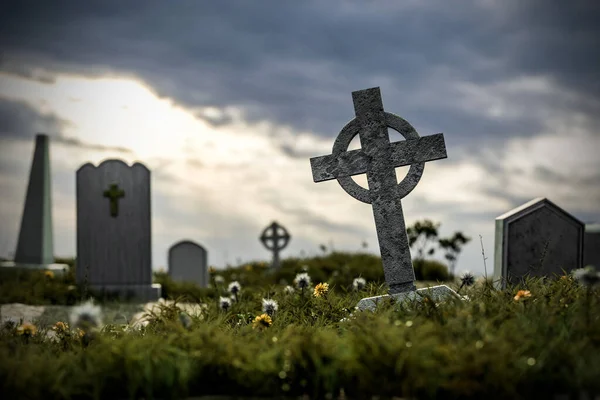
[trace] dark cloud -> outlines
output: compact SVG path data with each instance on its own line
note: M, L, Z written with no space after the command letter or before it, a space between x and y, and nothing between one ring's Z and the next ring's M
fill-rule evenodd
M65 146L76 147L84 149L104 151L111 151L123 153L131 153L130 149L124 147L114 146L107 146L85 142L76 138L65 136L61 131L66 127L70 126L71 122L60 118L53 114L46 114L40 112L26 102L16 101L0 98L0 138L5 138L21 140L25 140L33 142L37 133L43 133L49 136L52 144L59 144Z
M44 114L39 112L27 103L0 98L0 138L25 139L33 141L37 133L57 134L66 126L71 123L58 117L52 114Z
M353 115L350 91L381 85L387 111L401 115L414 125L432 129L420 135L446 132L450 147L485 140L501 141L511 136L530 136L541 130L540 116L528 111L512 117L494 118L465 110L452 83L461 80L488 86L528 74L546 76L561 87L595 99L600 98L600 61L596 55L600 36L598 5L591 1L557 2L511 0L495 3L476 1L391 2L309 1L300 3L271 1L251 2L238 1L214 2L179 1L176 5L156 0L122 2L114 0L86 2L60 0L52 2L5 1L0 18L0 48L4 48L5 70L27 75L28 68L15 68L15 63L94 73L116 72L137 74L151 84L159 94L194 107L240 107L249 121L267 120L298 130L308 130L332 138ZM512 106L523 109L546 108L578 109L597 119L599 105L578 96L561 105L551 96L530 96L517 93L508 98ZM201 113L197 115L215 127L231 122L231 117Z

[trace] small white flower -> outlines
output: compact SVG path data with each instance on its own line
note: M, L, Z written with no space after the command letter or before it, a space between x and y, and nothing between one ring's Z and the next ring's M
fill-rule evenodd
M289 285L284 288L284 293L289 294L293 294L295 290L292 286Z
M219 305L222 310L227 311L231 306L231 299L227 297L220 297L219 301Z
M275 300L269 299L262 299L262 305L263 313L265 313L272 317L274 315L278 308L278 304Z
M225 280L224 279L221 275L215 275L214 278L214 282L217 284L223 284Z
M600 272L597 272L595 266L589 265L584 268L575 270L572 273L573 277L583 285L586 286L592 287L600 282Z
M228 290L231 294L235 295L239 293L241 289L241 286L239 282L237 281L232 281L228 286Z
M360 290L364 289L364 288L366 284L366 280L363 278L362 277L358 277L353 280L353 286L354 290L360 291Z
M297 274L294 280L294 282L299 289L300 287L300 289L309 287L311 284L311 280L310 276L306 273L301 273Z
M149 314L143 311L133 315L131 320L129 323L129 327L131 327L131 329L140 329L143 327L147 326L149 323Z
M71 327L75 328L79 328L85 331L89 329L99 328L102 323L102 315L101 307L94 305L92 301L89 301L73 308L70 315L70 323Z

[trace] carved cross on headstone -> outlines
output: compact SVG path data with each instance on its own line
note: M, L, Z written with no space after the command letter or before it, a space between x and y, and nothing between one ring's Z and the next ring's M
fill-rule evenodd
M272 268L277 269L280 265L279 252L287 246L291 237L285 228L277 223L278 222L274 222L265 228L260 237L261 241L265 247L273 252ZM280 229L283 233L282 235L278 234ZM280 239L284 240L280 243Z
M420 137L413 127L405 120L393 114L384 111L379 87L352 92L356 117L343 128L333 145L332 155L310 158L314 183L336 179L345 191L353 197L361 201L372 205L384 272L390 295L416 290L414 283L415 277L410 253L402 207L400 200L414 189L421 177L424 169L424 162L447 158L443 134ZM367 176L369 190L359 186L350 176L365 173ZM407 140L391 143L389 142L388 127L398 131ZM402 182L397 183L395 168L410 165L409 172ZM350 142L357 134L360 139L362 149L347 151Z
M117 184L111 184L108 190L104 190L103 196L109 199L110 203L110 214L113 218L118 216L118 203L119 199L124 197L125 195L124 191L119 189Z

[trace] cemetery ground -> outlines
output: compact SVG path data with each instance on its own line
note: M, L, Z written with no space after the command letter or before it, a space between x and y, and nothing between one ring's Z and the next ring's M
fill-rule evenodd
M598 289L569 275L551 280L530 279L501 291L481 278L472 287L456 279L445 283L468 299L449 299L439 305L430 300L380 305L376 312L354 310L360 298L386 293L380 258L366 254L331 253L308 259L282 259L280 270L272 271L263 263L256 262L212 272L210 288L172 282L164 272L155 273L154 281L162 284L165 301L148 305L97 299L94 306L80 311L80 320L72 320L74 307L93 294L75 285L73 268L62 277L36 271L18 276L1 275L0 292L3 313L11 302L45 307L31 320L11 320L4 315L0 335L0 383L2 398L87 399L177 399L211 395L254 396L265 398L344 398L348 399L389 398L513 398L578 398L582 394L600 394L600 330ZM436 283L417 281L418 288ZM425 275L440 273L435 265ZM416 272L423 279L423 262Z

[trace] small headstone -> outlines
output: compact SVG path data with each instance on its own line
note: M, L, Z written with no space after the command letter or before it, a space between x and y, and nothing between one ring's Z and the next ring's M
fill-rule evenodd
M90 163L85 164L77 171L76 178L77 206L77 264L76 276L78 284L87 284L90 288L128 298L135 298L141 301L156 301L160 296L160 285L152 283L151 246L150 172L143 164L135 163L131 167L121 160L106 160L97 167Z
M260 237L260 240L267 249L271 250L273 254L271 266L274 270L280 268L280 261L279 252L287 246L291 237L286 229L276 222L272 222L269 226L265 228Z
M65 264L54 264L53 243L52 207L51 194L52 189L51 182L49 146L49 137L44 134L37 134L35 138L35 147L30 172L29 179L16 250L13 262L2 262L0 266L10 268L37 269L48 269L62 274L69 266Z
M181 282L189 282L194 283L202 287L209 287L209 276L207 260L207 251L200 245L189 240L185 240L177 243L170 247L168 254L169 275L174 281Z
M584 256L583 266L592 265L599 269L600 269L600 223L596 224L588 224L585 226L584 245Z
M334 143L331 155L310 158L314 182L319 182L336 179L345 191L357 200L372 205L384 272L390 295L380 296L362 299L358 304L358 309L373 309L379 301L392 297L396 300L415 298L427 291L436 298L457 294L446 286L440 285L432 288L416 290L414 283L415 278L400 199L406 196L415 188L423 173L425 162L447 158L443 134L420 137L416 131L408 122L396 115L384 111L379 87L352 92L356 117L343 128ZM354 182L351 176L366 173L369 189L365 189ZM408 175L398 185L395 168L410 165ZM407 140L390 143L388 132L388 127L397 131ZM362 149L347 151L350 142L358 134Z
M537 198L496 218L495 227L494 280L499 288L505 288L507 284L514 284L526 276L537 277L549 277L562 275L571 271L582 267L583 253L584 224L546 198Z

